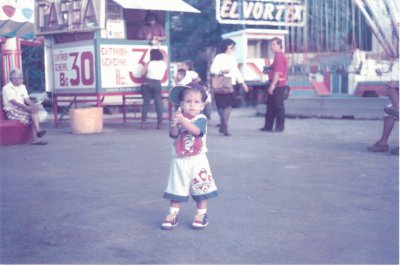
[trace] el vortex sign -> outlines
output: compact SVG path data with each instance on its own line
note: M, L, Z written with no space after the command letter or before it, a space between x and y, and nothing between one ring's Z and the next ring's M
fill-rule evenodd
M305 21L305 16L306 12L303 0L216 0L216 18L220 24L236 24L259 25L284 26L303 26Z

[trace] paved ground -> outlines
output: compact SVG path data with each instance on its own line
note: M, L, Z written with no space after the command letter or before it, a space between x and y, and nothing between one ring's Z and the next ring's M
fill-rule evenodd
M382 120L289 119L284 134L258 132L264 118L255 116L255 109L234 109L231 121L232 138L218 136L216 126L210 125L208 141L210 163L220 191L220 197L210 200L209 212L210 224L205 230L196 231L189 228L196 208L193 202L185 204L181 212L180 225L173 231L160 230L160 224L167 210L168 202L162 198L170 161L170 141L165 130L139 130L135 121L124 126L120 121L107 121L103 133L93 135L72 135L67 126L55 129L49 121L47 125L49 145L44 147L26 145L1 148L1 264L399 264L399 157L388 153L374 154L366 151L366 147L378 139L382 126ZM398 145L398 126L390 139L391 146Z

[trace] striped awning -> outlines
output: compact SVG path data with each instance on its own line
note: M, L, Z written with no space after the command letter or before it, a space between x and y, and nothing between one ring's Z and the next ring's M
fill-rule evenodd
M5 0L0 0L0 37L5 37L9 38L14 37L28 38L32 38L34 33L34 16L33 12L34 4L34 0L17 0L13 1Z

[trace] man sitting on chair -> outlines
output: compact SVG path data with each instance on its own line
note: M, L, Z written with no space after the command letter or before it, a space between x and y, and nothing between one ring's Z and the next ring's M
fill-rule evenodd
M38 115L39 109L31 99L30 101L25 85L23 85L23 75L21 70L17 69L13 69L10 73L10 81L4 86L2 91L3 95L3 105L8 119L17 120L24 124L33 124L32 131L33 129L33 145L46 145L47 142L37 140L46 134L46 131L40 129L39 117Z

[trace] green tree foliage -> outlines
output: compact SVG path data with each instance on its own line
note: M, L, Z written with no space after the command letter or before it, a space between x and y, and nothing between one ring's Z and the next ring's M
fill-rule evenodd
M36 92L40 92L45 90L44 64L44 53L43 46L24 46L21 47L22 51L22 69L24 73L24 83L26 86L29 93L36 91ZM0 87L3 87L8 81L3 82L3 66L4 65L0 64Z
M24 82L26 86L29 93L34 92L40 92L45 90L44 61L44 51L43 46L22 46L22 69L24 73Z
M203 80L205 79L210 59L215 53L221 40L221 35L225 33L237 30L242 28L241 26L233 25L220 25L216 19L215 8L215 0L187 0L186 2L201 11L201 14L185 13L173 13L171 16L171 28L170 32L171 36L171 47L172 61L178 61L191 60L194 62L196 71L198 71Z

